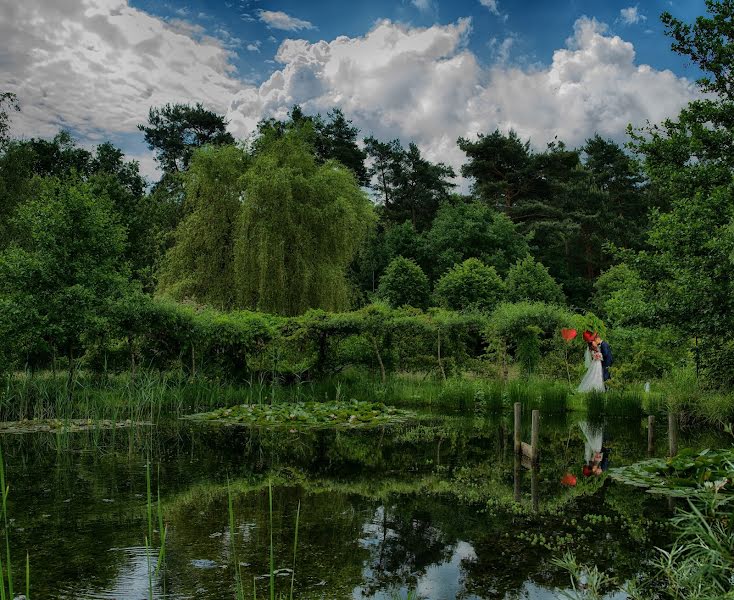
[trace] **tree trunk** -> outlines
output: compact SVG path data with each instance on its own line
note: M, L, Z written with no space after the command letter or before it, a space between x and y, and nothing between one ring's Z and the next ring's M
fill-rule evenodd
M384 364L378 346L376 337L372 336L373 345L380 368L381 372L381 380L384 385L386 381L386 374Z
M67 400L71 402L73 398L73 388L75 376L75 362L73 346L71 344L69 347L68 371L67 388Z
M136 367L135 354L132 341L128 335L128 345L130 354L131 362L131 382L134 383L136 374Z
M444 381L447 379L441 356L441 333L440 328L438 328L437 339L437 358L439 367L443 377Z

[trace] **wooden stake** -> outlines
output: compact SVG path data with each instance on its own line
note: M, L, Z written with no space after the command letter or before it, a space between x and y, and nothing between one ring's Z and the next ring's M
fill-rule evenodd
M648 445L647 450L648 456L653 456L655 448L655 442L654 423L655 419L654 415L648 415L648 435L647 437L648 441Z
M537 463L539 456L539 428L540 414L539 410L533 410L532 413L531 445L531 459L533 463Z
M521 439L521 404L517 401L514 405L514 452L517 454L521 454L522 450Z
M671 457L676 455L678 451L678 420L677 413L669 412L668 415L668 426L669 448L669 456Z
M520 502L521 496L521 477L522 469L521 458L519 454L515 454L514 461L513 475L514 491L514 502Z

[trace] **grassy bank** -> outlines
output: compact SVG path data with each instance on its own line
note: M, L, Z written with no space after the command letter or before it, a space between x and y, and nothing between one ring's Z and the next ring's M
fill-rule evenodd
M383 382L380 376L363 370L349 370L339 375L312 381L298 381L286 385L262 380L234 385L225 381L203 377L191 378L180 372L138 371L134 377L128 373L101 375L80 371L71 383L65 374L18 372L4 376L0 390L0 421L17 421L29 419L87 419L121 421L156 421L162 416L179 416L242 404L275 404L287 402L306 402L366 400L413 408L432 408L478 414L499 412L508 409L516 402L521 402L526 410L539 409L545 414L584 410L592 415L638 417L673 410L691 419L724 425L734 419L734 396L703 390L689 371L679 371L666 379L653 383L648 393L641 384L615 387L605 394L579 394L565 381L528 378L504 381L468 374L447 379L410 373L390 376Z

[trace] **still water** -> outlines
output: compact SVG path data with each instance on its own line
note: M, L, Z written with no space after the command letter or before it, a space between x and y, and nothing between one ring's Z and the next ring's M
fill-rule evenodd
M209 599L234 598L234 547L248 596L268 597L271 517L276 588L287 597L291 584L296 513L300 506L293 598L392 599L414 592L429 599L557 598L568 583L568 575L550 562L571 549L581 561L610 571L622 581L634 576L672 535L666 524L671 508L666 501L603 478L581 478L576 488L562 487L559 479L569 469L579 474L584 458L585 438L573 415L543 420L541 430L541 467L535 478L514 463L510 419L434 415L417 423L369 430L272 431L180 422L113 431L76 433L61 437L46 432L2 437L10 494L11 539L17 581L25 581L21 566L29 552L31 569L31 596L37 598L142 600L148 598L149 569L155 569L156 547L150 563L144 544L147 532L145 463L150 459L153 497L159 493L167 530L165 573L154 577L155 597ZM647 457L647 432L641 419L600 422L614 467ZM680 447L709 447L725 443L712 433L681 431ZM232 489L235 528L229 529L227 481ZM667 441L661 429L655 452L664 456ZM536 489L537 512L533 511L532 488ZM268 481L272 483L272 513L269 504Z

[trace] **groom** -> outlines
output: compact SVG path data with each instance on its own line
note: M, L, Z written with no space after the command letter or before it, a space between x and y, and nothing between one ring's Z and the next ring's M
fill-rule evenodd
M604 381L608 381L611 377L609 369L613 363L613 358L610 346L606 341L602 340L601 336L597 333L595 338L595 342L602 355L602 359L603 377Z

